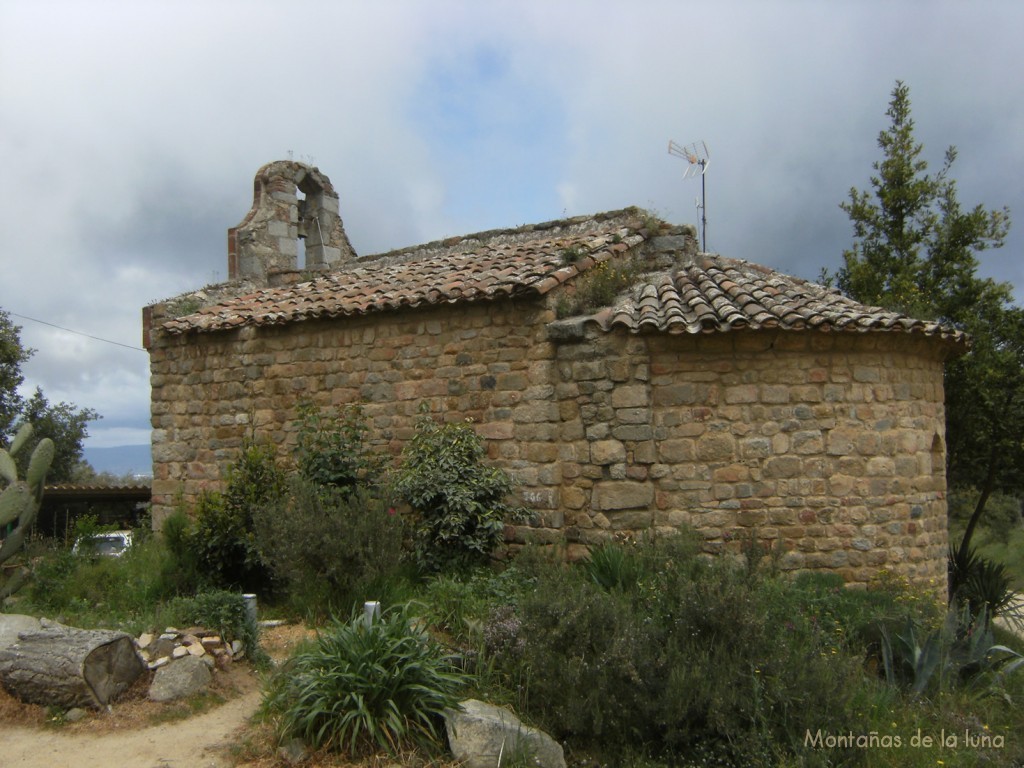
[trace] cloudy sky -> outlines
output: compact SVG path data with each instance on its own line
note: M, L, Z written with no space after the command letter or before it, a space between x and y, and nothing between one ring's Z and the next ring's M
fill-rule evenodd
M93 448L149 443L148 356L141 349L141 307L226 277L226 231L249 211L254 171L269 160L292 158L317 164L338 189L346 229L358 253L371 254L442 237L639 205L674 223L697 223L700 181L682 179L686 163L667 155L667 141L705 141L710 152L707 183L707 249L810 278L836 267L853 231L840 206L851 186L866 188L895 80L909 84L917 133L935 170L949 144L960 149L954 171L964 206L1009 207L1019 220L1005 248L985 254L984 271L1024 289L1024 57L1020 52L1024 3L843 0L728 2L556 0L402 2L214 0L0 0L0 307L13 315L35 356L25 368L28 387L41 386L51 402L66 401L101 412L87 445Z

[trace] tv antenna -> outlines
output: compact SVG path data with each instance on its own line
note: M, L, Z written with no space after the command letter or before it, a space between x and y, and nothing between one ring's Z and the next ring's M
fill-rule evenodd
M671 140L668 146L668 154L687 160L688 165L683 175L683 179L689 179L699 174L701 178L701 197L696 206L701 212L702 236L702 251L706 252L706 203L705 174L710 161L707 146L704 141L698 141L684 147Z

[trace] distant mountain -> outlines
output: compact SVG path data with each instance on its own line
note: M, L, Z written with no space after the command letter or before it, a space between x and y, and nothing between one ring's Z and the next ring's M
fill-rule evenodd
M133 445L104 448L85 448L83 453L85 459L97 473L108 472L115 475L124 475L129 474L151 476L152 470L151 445Z

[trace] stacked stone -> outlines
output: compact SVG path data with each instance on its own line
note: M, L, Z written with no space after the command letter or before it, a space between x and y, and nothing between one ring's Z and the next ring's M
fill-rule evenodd
M139 655L150 670L155 670L187 656L203 658L209 667L223 667L244 656L244 645L238 640L227 642L216 632L197 627L184 630L168 627L161 634L145 633L135 640Z

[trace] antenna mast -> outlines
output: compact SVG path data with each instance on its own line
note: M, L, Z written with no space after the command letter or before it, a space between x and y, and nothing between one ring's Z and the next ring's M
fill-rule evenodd
M704 141L699 141L684 147L671 140L668 146L668 154L687 160L688 164L683 176L684 180L700 174L701 178L701 198L697 206L701 212L702 234L702 251L706 252L706 200L705 177L706 170L710 162L707 146Z

